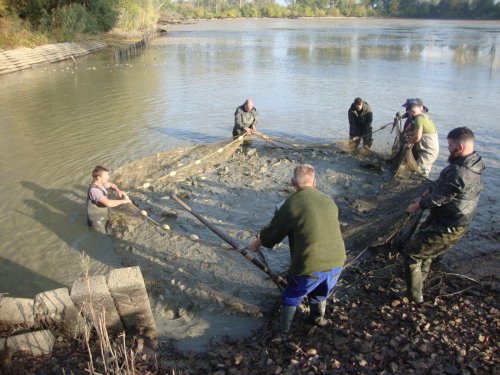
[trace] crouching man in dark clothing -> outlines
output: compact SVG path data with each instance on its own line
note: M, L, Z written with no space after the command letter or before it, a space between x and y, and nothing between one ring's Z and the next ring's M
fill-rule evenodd
M486 168L480 156L474 150L474 134L468 127L459 127L449 132L448 136L449 164L440 174L438 179L432 185L430 189L426 191L407 208L407 212L414 213L421 209L430 209L430 214L413 239L404 249L405 257L405 267L407 290L407 294L414 302L419 303L423 302L423 284L428 274L433 259L437 257L458 243L465 233L476 209L482 189L481 175Z
M338 208L331 198L317 190L314 168L306 163L296 167L291 182L296 190L277 210L270 224L261 230L259 237L247 246L250 250L257 250L261 245L271 248L288 236L291 258L291 264L289 272L288 285L282 296L280 327L281 341L287 342L290 329L294 314L304 297L309 297L311 313L310 318L311 323L321 326L326 324L324 317L327 299L330 295L340 275L346 258L345 249L338 218Z

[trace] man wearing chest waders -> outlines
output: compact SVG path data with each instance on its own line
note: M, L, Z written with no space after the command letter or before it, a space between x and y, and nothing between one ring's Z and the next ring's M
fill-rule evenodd
M248 245L249 249L256 250L261 246L271 248L288 236L291 258L291 262L287 286L282 296L280 327L280 337L282 342L287 343L290 329L294 314L304 297L308 296L310 304L310 315L308 321L313 324L324 327L329 321L324 318L326 302L339 278L346 258L345 249L338 218L338 208L332 199L316 189L315 171L312 165L302 164L295 168L291 183L296 190L278 209L269 225L262 229L257 239Z
M102 232L106 232L106 226L109 220L109 208L116 207L123 204L132 203L125 192L121 190L113 183L109 182L109 171L105 168L101 166L96 166L92 173L93 180L89 187L87 195L87 203L88 225ZM111 189L115 191L121 199L120 200L108 199L108 189Z
M450 155L448 159L449 165L442 170L437 181L407 208L407 212L414 213L421 209L430 209L430 214L413 239L404 249L407 292L408 297L414 302L423 303L423 284L427 277L433 259L437 257L455 245L464 235L476 209L482 189L481 176L485 168L482 158L474 149L474 134L468 127L462 127L451 130L447 136Z

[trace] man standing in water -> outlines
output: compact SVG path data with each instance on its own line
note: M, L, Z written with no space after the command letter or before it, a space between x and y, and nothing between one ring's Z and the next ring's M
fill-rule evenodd
M248 98L245 103L237 108L235 112L235 123L232 131L233 136L237 136L245 134L249 134L253 133L256 129L258 124L258 114L256 108L254 107L252 99Z
M455 245L464 235L476 209L482 189L481 175L486 167L481 158L474 150L474 134L468 127L459 127L449 132L448 136L449 164L440 174L438 180L413 203L408 206L407 212L414 213L421 209L431 209L430 214L413 239L404 249L405 257L405 270L408 296L416 303L423 303L423 284L428 274L433 259L437 257Z
M408 116L408 126L405 122L405 139L408 144L414 144L413 150L415 158L420 170L421 175L428 177L431 171L433 163L437 159L439 152L439 144L437 131L435 126L428 113L428 109L423 104L421 99L416 98L414 99L407 99L406 103L403 105L406 109Z
M361 139L363 140L363 147L370 148L372 144L372 129L371 125L373 120L373 114L369 105L360 98L359 97L354 99L354 101L351 105L348 112L349 127L349 134L350 138L349 143L350 149L354 152L360 143Z
M323 327L328 322L324 317L327 299L330 295L340 275L346 258L345 249L338 218L338 208L332 199L316 189L315 169L310 164L301 164L295 168L291 183L296 190L278 209L269 225L262 229L257 239L248 245L249 249L256 250L261 246L271 248L288 236L291 258L291 263L289 272L288 285L282 296L280 327L281 342L287 342L290 329L294 314L304 297L308 296L310 303L310 311L309 322Z
M113 183L109 182L109 171L105 168L101 166L96 166L92 172L93 180L88 189L87 202L88 225L102 232L106 232L106 225L109 219L109 208L116 207L123 204L132 203L125 192L121 190ZM115 191L121 199L119 200L109 199L107 189L111 189Z

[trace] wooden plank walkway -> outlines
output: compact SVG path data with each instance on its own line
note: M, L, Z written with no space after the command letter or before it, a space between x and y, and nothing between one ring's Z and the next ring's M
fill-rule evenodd
M31 68L38 64L45 63L50 63L84 55L89 53L106 47L105 43L98 41L87 41L83 42L69 42L43 45L33 48L28 48L24 47L12 50L0 50L0 75Z

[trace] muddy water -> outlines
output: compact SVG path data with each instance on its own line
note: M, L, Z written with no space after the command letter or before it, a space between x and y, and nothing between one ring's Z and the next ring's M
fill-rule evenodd
M347 135L346 112L354 96L363 96L375 110L375 128L389 122L406 97L423 97L439 129L441 144L445 144L445 134L455 126L468 125L476 131L478 148L486 161L485 190L473 228L489 231L498 230L498 200L500 128L495 114L500 98L500 57L489 52L499 49L500 22L448 22L401 20L240 20L202 22L171 27L168 37L158 40L140 56L127 61L115 62L110 52L79 58L76 65L66 62L0 77L0 173L2 177L0 188L1 215L0 222L0 286L2 292L31 297L38 291L69 284L82 272L79 260L82 250L91 256L91 273L101 273L126 262L115 241L88 230L85 225L84 198L91 170L97 163L116 168L158 151L220 140L229 135L234 108L251 95L261 115L261 130L269 134L308 141L336 140ZM445 164L446 152L443 146L436 171ZM388 142L382 138L379 147Z

